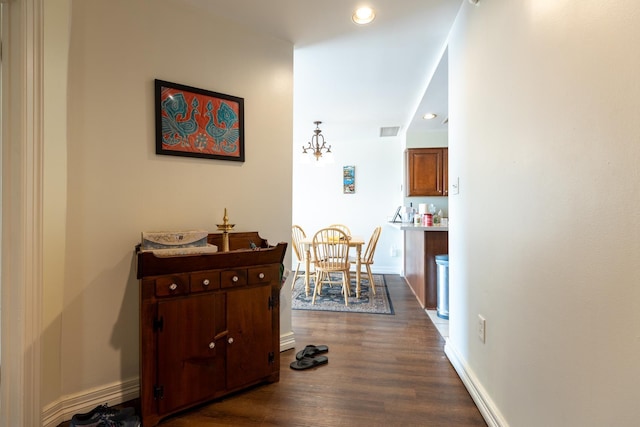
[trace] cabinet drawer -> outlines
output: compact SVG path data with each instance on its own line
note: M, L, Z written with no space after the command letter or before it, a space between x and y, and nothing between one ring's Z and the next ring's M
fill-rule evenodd
M220 282L222 288L229 288L247 285L247 271L244 269L240 269L236 270L227 270L221 271L220 276Z
M200 292L212 290L216 290L220 288L220 271L206 271L204 272L192 273L190 276L190 288L191 292Z
M155 280L155 293L156 297L163 297L188 294L189 288L189 277L186 275L174 275L172 276L166 276L160 277Z
M248 269L248 284L254 284L267 283L273 281L279 280L279 268L276 266L269 265L271 266L253 267Z

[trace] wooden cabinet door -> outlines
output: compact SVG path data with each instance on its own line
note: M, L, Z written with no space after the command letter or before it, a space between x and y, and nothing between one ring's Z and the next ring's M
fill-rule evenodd
M217 392L225 389L225 372L224 317L224 300L223 295L216 293L187 297L158 302L157 319L157 382L154 386L159 394L156 398L158 405L158 414L165 414L210 398ZM151 353L146 357L155 357Z
M443 177L443 148L421 148L419 149L408 149L408 196L444 196Z
M271 285L268 283L261 286L227 291L227 324L228 328L227 351L227 384L228 390L233 390L247 384L263 379L271 373L271 364L273 360L273 352L279 350L272 347L272 316L270 305Z
M448 148L443 148L443 176L443 194L444 196L448 196Z

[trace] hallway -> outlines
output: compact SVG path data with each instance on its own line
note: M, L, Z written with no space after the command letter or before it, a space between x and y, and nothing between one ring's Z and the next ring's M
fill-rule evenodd
M443 351L444 341L427 315L421 308L402 278L396 275L384 275L396 315L376 315L294 310L292 316L297 345L296 349L281 353L281 374L279 383L258 386L250 390L166 419L159 425L164 427L253 425L258 426L451 426L487 426ZM329 364L310 370L296 371L289 368L289 363L295 359L295 352L307 344L325 344L329 346Z

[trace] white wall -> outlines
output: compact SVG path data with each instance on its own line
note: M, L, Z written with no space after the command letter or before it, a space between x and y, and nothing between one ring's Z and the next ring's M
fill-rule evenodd
M47 244L44 264L55 258L64 272L45 278L45 293L56 297L45 301L45 333L52 332L45 342L43 359L58 362L43 364L43 401L49 414L66 410L59 406L97 396L102 399L101 391L137 383L138 371L138 286L134 250L142 231L203 228L215 232L226 207L236 231L258 231L272 243L290 241L293 90L293 45L256 34L171 0L87 0L71 2L69 27L59 28L58 37L69 33L68 50L68 89L51 108L64 110L57 117L67 116L65 141L64 129L45 136L48 144L61 148L66 156L48 151L44 167L56 181L46 187L47 212L64 212L64 221L44 219L47 227L62 226L63 234L45 229L45 236L58 236L59 245ZM237 96L245 99L245 139L246 159L245 163L155 155L154 78L165 80ZM292 335L289 295L285 293L281 301L281 334Z
M377 273L399 274L402 267L402 235L399 230L387 224L402 201L402 153L401 138L392 137L369 139L361 139L337 140L332 137L330 122L322 127L326 139L331 142L334 155L334 163L321 166L314 160L307 164L302 163L301 146L312 137L314 126L312 122L308 128L296 133L294 140L293 191L293 204L292 221L303 228L310 237L319 229L334 223L343 223L349 226L351 233L368 239L376 226L382 225L382 231L376 250L372 270ZM355 166L355 194L343 194L342 178L343 166ZM390 252L396 248L394 256Z
M629 0L615 1L502 0L481 2L476 8L465 2L449 43L450 88L449 177L460 176L460 195L450 197L450 339L446 347L449 355L461 362L498 423L513 426L640 426L640 408L637 401L640 378L640 267L640 192L638 170L640 159L640 86L638 80L640 57L633 41L640 39L640 2ZM479 313L486 318L486 343L480 342L476 332Z

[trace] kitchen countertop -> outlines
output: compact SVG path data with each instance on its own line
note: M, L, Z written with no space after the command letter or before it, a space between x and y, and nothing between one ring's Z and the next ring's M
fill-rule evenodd
M415 225L411 223L390 223L389 224L394 227L401 230L408 231L448 231L448 226L429 226Z

